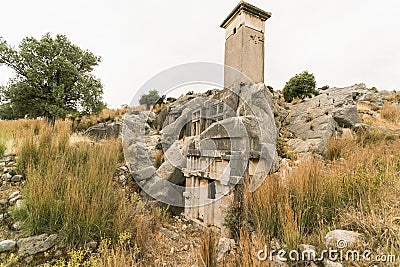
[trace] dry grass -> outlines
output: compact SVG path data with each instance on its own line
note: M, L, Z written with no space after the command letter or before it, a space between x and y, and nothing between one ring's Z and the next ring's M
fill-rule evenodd
M358 143L354 140L348 139L335 139L330 142L330 154L333 161L329 162L314 158L301 162L291 176L282 181L279 177L270 176L258 190L251 194L245 189L245 214L248 221L255 229L259 229L256 233L266 239L273 237L277 238L290 249L297 248L299 244L308 242L317 246L321 245L322 235L330 228L339 225L345 229L358 230L368 234L374 249L384 247L383 241L378 247L377 240L383 237L387 237L386 249L390 247L398 248L400 244L398 232L399 226L395 219L394 214L382 221L383 217L387 215L394 203L398 206L400 195L395 184L400 170L400 141L386 141L375 143ZM255 255L250 255L252 244L249 244L249 236L243 235L240 238L242 259L249 262L248 266L258 266L257 262L250 265L250 259ZM382 207L386 207L386 211L382 213Z
M19 152L18 165L19 171L25 174L28 180L23 192L27 200L26 211L26 222L32 233L53 232L60 232L68 244L73 245L110 236L114 237L125 229L129 229L132 215L124 200L119 193L113 186L112 180L121 152L121 143L117 139L93 145L89 144L82 144L78 146L69 144L70 130L70 124L65 122L57 122L53 128L41 123L37 131L34 125L23 139Z
M337 136L333 136L335 137L332 137L328 143L328 144L325 155L328 160L337 160L344 157L349 155L349 153L352 153L352 149L356 146L356 142L357 141L352 138L348 137L342 138L338 138Z
M7 148L7 141L4 137L0 136L0 157L2 157Z
M382 108L381 111L381 117L392 123L398 124L400 121L400 106L386 102Z
M53 128L42 121L32 120L21 120L17 121L0 121L0 134L8 139L13 139L17 149L18 158L17 163L18 172L27 176L27 182L22 192L26 201L25 209L15 212L15 216L25 221L25 227L31 234L58 232L66 244L72 247L77 247L88 241L109 238L116 240L119 234L125 231L132 232L135 246L139 248L142 254L146 249L148 236L152 235L156 226L160 221L160 212L153 209L146 210L138 197L130 197L131 201L124 198L124 194L113 181L115 170L123 162L121 140L109 140L96 143L70 141L71 131L71 122L57 121ZM113 250L116 255L120 252Z
M162 209L145 205L136 194L131 195L126 198L122 188L113 180L116 169L123 161L120 140L108 140L95 143L91 142L85 142L76 137L71 142L71 122L57 121L53 128L43 121L35 120L19 120L17 121L0 121L0 135L7 140L13 140L18 157L17 164L17 171L26 176L27 182L22 191L25 201L24 208L13 213L14 218L24 221L24 231L28 234L51 233L58 233L64 244L71 248L67 259L60 261L61 266L148 266L152 260L145 260L144 255L153 254L157 247L157 241L155 237L155 229L166 219L166 214ZM104 240L96 254L80 248L87 242L94 240Z
M124 108L120 109L105 109L101 112L99 114L95 114L90 116L79 116L75 117L71 116L69 118L72 122L72 127L73 131L84 131L90 127L99 123L103 123L109 121L121 120L123 116L126 112L128 108Z
M200 245L200 256L201 266L208 267L215 267L217 266L216 257L217 259L216 250L216 246L215 246L217 241L215 232L210 231L206 231L203 235L202 239L202 243Z

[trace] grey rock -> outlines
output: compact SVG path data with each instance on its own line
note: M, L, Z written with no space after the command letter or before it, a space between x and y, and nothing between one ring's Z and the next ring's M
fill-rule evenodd
M118 121L114 121L116 122L111 122L101 123L93 126L86 130L84 134L90 137L98 140L103 139L109 139L116 138L120 137L122 130L122 122Z
M11 178L11 182L21 182L19 181L23 180L23 176L21 175L16 175Z
M1 213L0 216L0 222L7 218L11 215L11 212L7 212L5 213Z
M9 199L15 198L16 197L20 195L20 191L14 191L11 195L10 193Z
M360 245L362 241L362 235L359 233L353 231L341 230L334 230L329 232L328 232L325 237L325 243L326 247L335 249L337 248L342 249L346 247L352 247L358 245Z
M11 181L12 175L8 173L6 173L2 175L1 178L3 181L7 181L7 182Z
M98 242L96 241L92 241L87 243L86 242L85 247L92 250L96 250L98 246Z
M17 242L17 247L19 248L18 253L18 255L22 257L30 255L34 255L38 253L44 252L48 250L54 246L56 244L58 235L54 234L50 235L44 234L41 235L24 238L19 239Z
M118 168L122 171L128 171L128 168L126 166L122 166Z
M235 241L234 239L224 238L220 238L218 242L217 249L217 261L219 262L231 251L235 248Z
M133 177L136 181L141 181L146 180L152 178L156 171L156 169L152 166L145 168L132 173Z
M12 230L16 231L20 231L22 226L22 222L20 221L16 221L18 222L13 223L11 227Z
M16 243L14 240L4 240L0 242L0 253L6 252L11 250L15 247Z
M12 160L11 156L2 156L4 157L0 158L0 162L8 162Z
M342 88L329 88L319 95L293 105L288 103L291 111L288 120L288 124L287 128L295 137L290 140L288 144L294 152L304 155L311 153L319 154L323 155L330 139L335 132L341 128L354 128L360 121L356 105L356 101L359 97L368 92L365 85L361 84L350 87Z
M169 230L169 229L163 227L159 229L161 230L160 231L167 237L173 240L179 240L181 238L179 234L175 232Z
M17 200L21 199L21 195L19 195L13 198L9 199L9 205L14 205L15 204Z
M15 209L18 210L23 208L25 204L25 201L22 199L18 199L15 203Z
M57 259L53 259L49 261L51 262L47 263L51 266L56 265L56 264L58 260Z

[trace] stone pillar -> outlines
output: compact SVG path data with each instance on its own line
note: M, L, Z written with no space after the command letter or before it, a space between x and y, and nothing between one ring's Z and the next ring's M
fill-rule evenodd
M265 21L271 17L271 13L262 10L245 2L241 1L222 23L220 26L226 30L225 37L226 41L225 46L225 67L225 75L224 79L225 87L228 88L240 82L247 82L242 76L235 72L230 70L229 66L242 73L255 83L264 83L264 45Z

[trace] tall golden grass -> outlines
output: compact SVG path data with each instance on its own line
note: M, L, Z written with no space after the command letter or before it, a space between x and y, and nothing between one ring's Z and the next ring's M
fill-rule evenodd
M53 128L44 123L32 125L23 138L19 149L17 162L19 171L27 177L27 183L24 189L24 195L27 201L26 208L27 224L32 233L53 232L60 232L67 243L73 245L110 236L114 237L131 226L132 214L123 197L114 187L112 181L115 170L118 165L121 151L121 142L117 140L111 140L96 144L89 144L71 145L69 141L71 123L58 121Z
M354 214L353 224L346 229L353 230L352 226L357 225L360 229L363 223L356 224L356 217L363 213L365 218L377 218L376 214L382 214L378 209L395 199L389 197L389 192L398 191L394 185L397 180L400 169L400 141L382 142L375 144L359 144L355 140L348 139L332 141L330 145L332 162L315 158L311 158L302 162L285 181L276 176L271 175L257 191L251 193L245 190L245 217L254 228L259 229L256 234L266 239L276 237L290 249L297 249L301 243L313 241L315 245L321 245L321 233L336 225L343 214ZM243 259L251 259L255 255L247 255L251 251L247 235L242 233L238 243L248 244L246 249L241 251ZM398 235L391 244L397 241L396 246L400 246ZM258 266L259 262L247 266ZM392 228L380 228L384 231ZM346 226L342 222L341 226ZM367 227L363 227L366 232Z
M6 148L7 143L5 138L1 136L0 137L0 157L2 157L4 153L5 152L7 147Z
M381 116L388 121L396 124L400 122L400 107L394 104L389 104L391 103L386 102L382 108L381 111Z
M99 123L103 123L109 121L121 120L123 116L126 112L128 108L123 108L119 109L106 109L102 110L99 114L95 114L88 116L81 116L73 117L75 116L70 116L70 120L72 121L72 129L75 131L83 131L94 125L98 124Z
M32 234L47 233L59 233L65 243L71 247L78 247L88 241L109 238L116 240L119 234L126 231L132 233L135 246L140 247L140 251L144 252L146 248L146 238L151 235L161 216L161 211L154 209L146 210L138 197L131 197L130 202L112 180L117 167L123 162L121 140L108 140L95 143L80 143L74 144L70 142L71 130L71 121L57 121L53 127L43 121L33 120L19 120L17 121L0 121L0 132L7 140L13 138L18 157L17 162L17 172L25 175L27 182L22 190L26 203L24 208L13 215L24 220L26 229Z

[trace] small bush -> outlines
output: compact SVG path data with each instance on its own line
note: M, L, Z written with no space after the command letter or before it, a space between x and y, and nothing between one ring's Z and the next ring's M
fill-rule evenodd
M318 93L316 89L316 83L314 75L309 73L306 71L296 75L287 82L282 92L285 100L287 102L291 102L294 98L299 97L297 98L303 99L306 97L312 97L310 96L315 95Z

